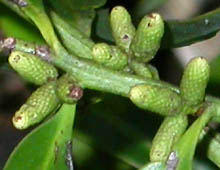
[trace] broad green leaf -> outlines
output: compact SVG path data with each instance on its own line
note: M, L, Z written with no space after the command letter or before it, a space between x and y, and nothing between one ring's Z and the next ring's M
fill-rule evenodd
M31 20L37 27L45 40L50 47L57 53L59 54L61 49L62 52L63 50L63 48L57 37L53 28L53 26L45 10L45 8L44 4L42 0L24 0L26 1L28 5L24 7L21 8L21 9Z
M137 18L142 17L150 12L151 12L156 9L162 6L167 0L138 0L133 10L132 9L132 13L136 19Z
M55 116L34 130L23 139L15 149L9 158L3 170L51 170L58 169L67 170L71 169L66 164L67 161L70 167L73 162L71 162L71 147L72 129L75 113L75 105L64 104Z
M166 21L165 24L165 33L162 42L162 48L171 48L180 47L192 44L196 42L205 40L212 37L216 35L216 34L220 29L220 8L219 8L215 10L197 17L184 21Z
M76 28L74 26L70 27L72 26L66 22L59 16L54 12L51 12L51 18L56 28L65 47L73 54L75 54L79 56L79 57L92 59L92 48L94 45L93 41L83 34Z
M29 41L33 41L39 43L44 43L44 41L39 32L35 27L14 13L4 5L0 4L0 29L4 34L4 36L9 37L9 36L13 37L18 38Z
M55 12L66 22L72 26L73 26L79 29L81 32L89 37L91 33L92 22L93 22L95 16L95 12L94 9L103 6L106 2L106 0L64 0L66 1L60 0L51 0L49 1Z
M75 27L83 33L89 37L91 33L92 22L93 22L95 16L95 12L93 8L83 9L83 10L79 8L73 9L72 9L70 5L68 5L61 0L50 0L50 3L54 11L66 22L71 26Z
M210 12L194 18L192 19L187 20L183 21L166 21L165 28L165 34L162 43L162 48L174 48L189 45L196 42L205 40L212 37L216 35L216 34L220 29L220 9L216 9L216 10ZM110 30L109 24L107 20L106 14L105 13L105 17L103 16L99 18L100 23L96 24L96 35L100 38L101 38L110 42L114 42L113 41ZM12 8L15 12L19 13L22 11ZM9 4L9 2L5 1L6 0L0 0L2 2L4 1L4 3ZM89 7L93 6L94 7L92 8L100 6L98 5L92 5ZM45 36L46 34L44 36L48 38L49 37L54 37L52 36ZM51 35L53 31L49 31ZM90 4L93 4L92 0ZM43 32L44 32L42 28L41 30ZM97 0L96 4L99 1ZM84 1L81 2L84 4ZM103 29L106 28L106 31ZM101 3L99 4L103 4L105 3Z

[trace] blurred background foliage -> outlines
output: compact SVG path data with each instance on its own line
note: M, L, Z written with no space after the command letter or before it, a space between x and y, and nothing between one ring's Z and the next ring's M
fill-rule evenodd
M109 94L87 90L85 94L78 106L74 130L73 145L73 152L76 170L83 170L92 169L97 170L101 169L110 170L131 170L141 166L148 161L148 154L152 139L161 122L162 118L137 108L127 99ZM96 41L105 41L111 43L113 40L108 19L108 14L112 7L118 5L122 5L126 7L132 15L134 23L137 24L141 17L150 12L155 11L159 12L166 19L176 19L180 20L190 18L218 8L220 4L219 0L202 0L192 1L188 0L184 1L178 0L129 0L125 1L121 0L108 0L105 4L105 0L97 1L101 4L92 3L85 5L84 1L74 0L78 5L77 10L81 9L81 12L76 12L73 18L68 18L68 11L62 13L64 17L68 22L81 28ZM13 149L24 136L32 130L18 131L12 126L11 119L14 113L36 87L31 86L19 78L6 64L7 58L2 56L0 60L0 132L1 136L0 141L0 169L2 168ZM155 58L152 62L158 69L162 80L178 85L185 65L192 57L199 56L204 56L210 61L212 73L207 93L220 97L220 36L218 33L215 37L205 41L181 48L169 49L164 49L160 50ZM42 44L45 43L39 32L34 26L17 15L5 6L0 3L0 38L10 36ZM203 170L214 170L218 168L204 157L204 153L198 148L195 163L195 169ZM63 8L69 7L69 11L75 11L77 7L72 7L67 0L62 7L54 5L51 7L60 13ZM82 23L80 18L87 16L86 25L91 25L92 29L82 27L85 23ZM104 5L101 9L97 7ZM58 4L60 0L55 0ZM48 0L46 4L50 5Z

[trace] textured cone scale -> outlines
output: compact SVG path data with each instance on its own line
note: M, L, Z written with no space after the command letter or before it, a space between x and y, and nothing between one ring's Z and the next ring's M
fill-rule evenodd
M143 85L138 85L131 88L130 93L130 98L133 103L139 107L150 111L155 112L161 115L171 115L175 114L179 112L181 108L181 100L180 96L176 93L170 90L170 89L153 86L142 84Z
M50 80L56 79L58 75L58 73L55 67L47 63L38 57L34 55L18 51L13 51L15 52L12 52L8 60L9 60L9 63L16 72L18 72L19 75L26 80L37 85L41 85L49 81Z
M177 142L177 141L181 136L184 132L188 124L187 116L183 115L176 115L174 116L169 116L165 118L156 134L156 135L153 140L151 149L150 154L150 160L153 162L162 161L166 161L171 151L173 144Z
M160 47L161 40L164 33L164 24L163 20L159 14L153 13L152 14L144 17L141 21L137 29L136 35L135 36L132 42L131 47L132 50L137 59L148 62L149 61L155 56L157 52Z
M181 82L180 86L181 96L187 103L191 105L195 105L200 104L203 100L205 95L205 91L209 78L210 72L210 68L208 63L206 59L201 57L198 57L191 60L185 69L184 72Z
M34 92L32 94L28 99L15 114L12 121L13 121L14 126L18 129L25 129L32 125L33 125L41 121L57 107L59 103L59 100L55 92L56 84L55 82L51 82L46 84L39 88Z
M57 86L56 91L57 95L63 102L70 103L74 103L80 99L83 95L83 89L82 89L77 85L76 84L73 78L69 77L69 75L68 74L64 74L57 82Z
M117 6L113 8L110 15L110 22L112 30L113 36L117 45L118 46L123 50L126 52L129 52L130 45L135 34L135 30L136 32L134 25L132 24L131 17L127 10L123 7L121 6Z
M97 62L110 68L116 70L120 70L124 68L127 64L127 58L126 54L123 53L119 48L115 46L111 46L107 44L103 43L99 43L95 45L94 44L93 51L93 59Z

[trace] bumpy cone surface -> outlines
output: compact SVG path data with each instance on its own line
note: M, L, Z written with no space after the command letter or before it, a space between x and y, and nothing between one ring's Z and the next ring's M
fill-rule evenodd
M131 47L132 50L134 54L137 58L138 59L142 61L150 61L155 55L160 47L161 40L164 33L164 24L163 20L159 14L153 13L152 14L144 17L141 21L137 29L137 31L135 36L132 42Z
M113 36L117 45L118 46L123 50L126 52L129 52L130 45L133 38L135 34L135 28L132 23L130 14L128 12L124 7L120 6L116 6L116 7L112 9L110 16L110 22L112 30Z
M34 92L32 94L28 99L25 104L21 106L21 107L15 114L12 121L13 121L14 126L18 129L25 129L32 125L33 125L39 122L43 119L49 114L58 106L59 102L59 100L55 92L56 84L55 82L51 82L46 84L39 88Z
M162 123L156 135L153 140L151 149L150 154L150 160L153 162L162 161L166 161L171 151L173 145L181 136L184 132L188 124L187 116L183 115L177 115L173 116L170 116L166 117L164 121Z
M181 93L181 97L191 105L195 105L200 104L203 100L205 95L205 91L209 78L210 72L210 68L208 63L206 59L201 57L197 57L197 58L192 59L187 66L185 70L181 81L180 88Z
M13 51L15 52L12 52L8 60L9 60L9 63L16 72L18 72L19 75L26 80L37 85L41 85L49 81L50 80L56 79L58 75L58 73L55 67L49 64L42 60L38 57L31 54L26 53L18 51Z
M150 111L158 113L162 115L170 115L178 113L180 111L181 103L181 99L179 95L169 89L153 86L142 84L143 85L138 85L133 87L130 92L130 97L131 101L139 107Z
M123 53L119 48L115 46L111 46L107 44L103 43L99 43L95 45L94 44L93 51L93 59L97 62L110 68L116 70L120 70L124 68L127 64L127 58L126 54Z

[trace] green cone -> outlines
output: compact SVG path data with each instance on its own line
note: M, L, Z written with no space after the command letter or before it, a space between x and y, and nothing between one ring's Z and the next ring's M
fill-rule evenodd
M165 118L160 127L156 135L153 140L151 149L150 154L150 159L152 162L161 161L165 162L167 159L171 151L173 144L177 142L177 140L181 137L185 130L188 124L187 116L183 115L177 115L173 116L169 116Z
M134 25L132 24L131 17L127 10L123 7L121 6L117 6L113 8L110 15L110 22L114 39L115 39L116 45L126 52L129 53L130 47L130 45L135 34L135 30L136 32Z
M138 26L136 34L132 42L131 47L132 51L138 60L147 62L151 60L156 54L158 50L160 47L161 40L164 33L164 23L162 18L159 14L155 13L150 14L152 15L148 15L143 18Z
M36 85L41 85L49 81L49 80L53 80L57 78L58 74L58 73L55 67L47 63L38 57L34 55L18 51L13 51L15 52L12 52L8 60L9 60L9 63L14 70L23 78L28 81Z
M176 93L170 90L170 89L153 86L142 84L140 85L134 86L130 91L130 97L131 101L139 107L150 111L153 112L155 112L161 115L171 115L175 114L179 112L181 108L181 100L180 96Z
M203 100L205 95L205 91L209 78L210 72L210 68L208 63L206 59L201 57L197 57L197 58L192 59L188 64L184 71L180 86L181 96L187 103L191 105L195 105L200 104Z
M32 94L28 99L15 114L12 121L13 121L14 126L18 129L25 129L32 125L33 125L41 121L57 107L59 103L59 99L57 97L55 90L56 86L56 82L51 82L46 84L39 88L34 92Z

